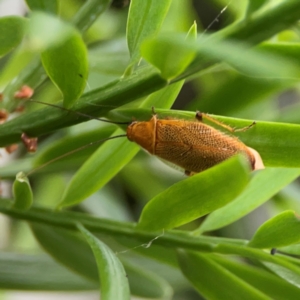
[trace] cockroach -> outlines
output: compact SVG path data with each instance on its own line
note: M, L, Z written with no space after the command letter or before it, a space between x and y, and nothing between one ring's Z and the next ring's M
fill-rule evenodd
M87 117L110 123L119 124L128 124L126 134L108 138L104 140L122 137L127 137L128 140L136 143L151 154L178 166L183 169L188 176L201 172L231 157L240 153L246 157L252 170L262 169L264 166L261 157L257 151L247 146L236 137L228 135L202 122L204 118L226 129L231 132L246 131L255 125L255 122L244 128L235 129L223 123L204 113L197 112L195 121L172 119L159 119L153 108L153 113L152 118L148 121L116 122L95 118L51 104L37 101L32 101L55 107ZM53 160L59 159L69 154L67 153ZM73 153L86 147L82 147L70 153Z
M261 158L257 151L243 144L238 138L230 136L202 122L203 117L233 132L240 131L244 131L251 128L255 122L244 128L236 130L203 113L196 112L196 121L177 120L167 119L158 119L155 113L149 121L143 122L132 122L127 129L127 136L129 140L135 142L151 154L155 155L184 169L186 175L192 175L205 170L239 153L245 156L248 160L252 170L263 168L263 163Z

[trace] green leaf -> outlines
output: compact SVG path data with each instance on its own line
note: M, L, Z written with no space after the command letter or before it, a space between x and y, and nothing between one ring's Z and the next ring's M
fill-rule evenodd
M175 101L181 89L184 84L184 80L183 80L168 86L160 90L149 95L141 105L143 107L150 107L148 108L154 107L155 109L161 107L171 107ZM114 112L112 112L113 116Z
M274 1L267 9L263 9L259 11L250 18L241 21L236 23L235 26L229 26L218 32L217 36L220 37L226 36L228 39L239 40L243 40L250 44L257 44L262 41L267 40L273 36L277 33L285 29L290 27L297 22L300 9L300 3L296 0L291 0L289 1ZM283 13L286 17L281 17ZM257 2L260 0L253 0ZM273 23L277 20L276 24Z
M14 207L21 210L26 210L30 208L33 202L33 196L31 188L29 181L27 177L23 172L19 172L16 176L16 180L15 180L13 185L14 203Z
M190 28L187 34L187 38L194 40L197 40L197 24L195 20L193 24Z
M253 13L258 10L264 5L265 5L267 1L265 0L248 0L247 13L246 11L247 16L249 16Z
M260 101L266 100L268 96L284 90L296 84L295 77L283 78L280 76L275 76L272 78L251 77L236 73L230 72L228 77L217 84L214 81L213 88L208 88L206 93L205 91L198 100L201 101L201 110L203 111L214 112L214 114L232 114L239 115L249 104ZM270 43L266 42L259 45L256 49L268 55L276 55L284 58L296 65L300 65L300 45L297 43ZM192 106L196 109L199 104L198 101ZM282 112L283 117L291 114ZM236 87L239 86L239 93L236 93Z
M31 209L24 212L11 207L11 200L2 199L0 202L0 212L18 219L36 223L39 227L40 233L38 239L43 240L47 243L49 239L46 235L56 235L55 230L63 229L65 233L64 236L53 242L54 253L63 254L63 251L59 251L54 247L65 247L66 251L65 256L69 259L68 249L72 248L62 242L67 240L67 232L73 233L77 228L77 224L79 221L89 230L93 232L109 234L111 236L133 237L138 239L142 243L148 243L155 238L157 244L167 247L178 247L201 251L211 251L214 245L225 242L245 245L244 241L240 241L229 239L224 239L204 237L194 237L187 233L181 232L178 236L177 232L166 231L157 239L157 232L149 232L137 230L135 224L127 222L119 222L106 219L94 218L96 217L74 212L60 212L51 210L32 207ZM52 231L49 225L53 226ZM252 250L258 250L256 249L248 248ZM88 271L87 274L92 273ZM50 233L46 233L50 230ZM47 247L43 245L45 249ZM79 257L81 254L79 251Z
M130 299L130 292L128 282L124 268L121 262L109 247L102 242L93 235L81 225L78 225L78 228L83 235L90 246L94 254L98 267L99 277L101 280L101 299L105 300L109 300Z
M97 269L95 259L91 250L87 243L79 236L78 232L43 225L36 223L31 223L31 227L36 238L42 246L52 257L63 265L88 279L94 282L99 282L99 278ZM159 276L134 265L125 262L124 265L129 280L131 293L141 297L156 298L160 299L165 295L170 293L170 288ZM85 224L84 218L88 217L92 222L93 217L80 214L83 218L78 218L74 219L74 229L77 229L78 222L82 220ZM66 216L62 219L67 220ZM127 227L123 224L122 228Z
M87 49L79 33L74 30L72 36L60 45L47 50L42 53L42 63L48 75L54 83L60 90L63 95L63 101L64 107L70 108L82 94L86 85L88 73Z
M258 229L249 243L249 246L260 248L272 248L286 246L295 243L300 242L300 221L293 211L285 211L267 221L258 228Z
M258 49L264 53L273 55L277 55L285 58L289 60L298 65L300 65L300 52L299 54L300 48L300 44L298 43L285 43L281 42L273 43L266 42L261 44L256 48Z
M273 299L280 300L292 299L296 299L300 297L300 289L285 281L284 278L280 278L274 274L255 266L247 264L232 260L232 259L217 255L209 255L209 259L210 258L234 274L239 278L261 291Z
M34 159L34 167L40 166L58 158L58 157L66 155L66 159L73 161L78 157L80 158L91 154L98 148L100 143L97 143L99 141L107 138L114 132L116 127L112 125L106 126L99 126L99 121L95 130L90 128L86 131L78 133L74 133L60 139L52 143L42 150ZM71 153L68 155L69 152L77 151L80 147L87 147L86 149L82 149L75 153ZM94 146L88 144L96 142ZM56 163L61 163L62 160L60 160Z
M123 264L125 268L127 276L128 276L130 284L130 289L132 293L139 296L139 297L146 298L162 300L163 299L172 299L173 290L169 283L156 272L148 271L144 266L140 265L134 265L130 263L123 259Z
M31 255L11 253L2 253L0 255L0 288L5 290L48 291L72 291L95 290L99 287L97 284L89 281L73 273L57 263L52 259L45 255Z
M48 49L49 48L59 46L74 35L76 31L69 23L63 21L56 16L39 11L31 13L27 29L28 39L27 48L34 52L40 52Z
M99 148L86 162L75 175L72 179L65 192L59 207L64 207L76 204L80 202L90 195L98 190L103 186L129 162L139 150L138 146L130 143L122 138L117 140L108 142ZM123 130L118 130L112 135L114 136L122 134Z
M171 4L171 0L166 0L162 1L158 0L132 0L130 4L129 14L128 18L127 27L127 41L129 50L131 57L131 64L132 64L138 61L140 57L140 45L145 39L158 33L158 32Z
M251 300L256 299L271 299L263 293L212 260L209 257L202 254L180 250L178 253L178 257L181 269L184 274L199 293L207 299L238 300L243 299L247 299Z
M54 14L57 14L59 5L57 1L57 0L48 1L46 0L26 0L27 5L29 6L30 10L37 10L46 12Z
M299 287L300 285L300 269L294 262L291 258L286 258L282 256L276 255L272 255L261 250L262 249L253 248L243 245L238 246L233 244L225 243L221 243L214 247L214 252L217 253L229 255L238 255L252 260L257 263L257 261L276 267L280 270L281 274L280 276L285 279L294 284L294 283L289 280L285 277L285 273L292 278L295 278L295 282L296 280Z
M159 69L163 78L167 79L171 79L177 76L184 71L186 67L190 64L194 57L196 52L182 45L178 47L171 47L174 45L170 45L169 41L156 42L156 40L147 40L141 45L141 50L143 57ZM187 38L192 41L197 40L197 25L194 21L194 23L189 30L186 37Z
M135 144L130 144L126 141L119 140L111 143L107 143L100 147L79 170L72 179L63 197L60 207L67 206L81 202L82 200L102 187L126 165L135 155L139 151L139 147ZM150 107L159 101L159 106L162 107L169 108L174 102L183 84L183 80L172 86L168 86L164 89L150 95L139 107ZM123 131L116 131L114 135L118 135L123 133ZM87 175L90 179L86 181Z
M24 33L24 28L26 23L26 19L24 18L19 17L15 16L6 16L8 17L4 17L0 18L0 57L4 56L6 54L12 50L22 41Z
M86 31L95 21L103 12L105 12L110 5L112 1L113 0L86 0L82 5L80 9L74 17L73 16L72 23L81 31Z
M166 81L161 78L153 69L148 67L136 71L136 73L120 81L119 80L85 94L75 105L73 110L83 111L91 116L104 116L112 107L119 106L129 103L141 97L148 95L152 92L166 86ZM86 121L86 118L74 118L74 114L66 114L66 112L52 107L44 107L44 108L34 112L22 115L0 126L0 146L7 145L20 141L20 131L28 133L31 136L40 136L52 132L57 129Z
M297 287L299 290L300 286L300 270L298 267L298 272L293 272L295 271L291 269L280 265L269 262L263 262L264 267L265 266L277 275L283 279Z
M241 194L237 198L227 205L210 214L204 221L199 228L199 232L211 231L225 226L234 222L252 211L267 201L284 187L300 175L300 169L271 168L268 168L255 173L249 184Z
M145 206L139 219L138 228L145 230L158 231L156 230L167 229L180 226L196 219L211 212L233 200L245 187L248 181L248 169L244 161L239 157L234 157L214 167L187 179L174 185L165 191L155 197Z
M162 78L171 79L179 75L184 71L191 62L195 57L201 55L203 58L203 62L209 63L222 61L227 63L239 71L248 75L258 77L267 77L274 78L274 74L280 74L279 78L292 77L299 77L299 72L291 62L281 56L264 52L257 49L251 49L244 44L240 42L214 39L213 36L203 36L196 41L187 39L181 34L176 34L172 35L161 35L155 38L149 39L144 42L141 49L142 56L147 60L158 68L162 73ZM178 62L175 58L177 50L178 52ZM171 61L175 64L173 67Z
M280 247L280 250L281 252L293 255L298 255L296 256L300 255L300 244L298 243L299 244L295 244L283 247Z
M35 12L30 15L30 18L26 25L26 42L22 43L16 52L12 56L5 66L5 68L2 72L0 78L0 85L5 85L15 77L20 74L21 71L30 64L31 68L34 64L34 70L36 73L36 63L34 60L40 52L52 47L60 45L73 35L74 35L74 28L69 24L52 15L41 12ZM23 81L22 82L15 88L19 88ZM41 80L39 76L37 77Z
M193 60L196 55L196 50L192 47L187 47L184 42L180 43L176 43L175 40L171 40L165 37L160 37L162 38L156 39L146 40L141 47L141 51L142 57L160 70L162 77L168 80L172 79L176 77L182 73Z
M35 237L40 244L53 258L73 271L96 283L99 282L98 272L92 252L86 243L77 232L71 231L65 229L57 228L32 222L30 224Z

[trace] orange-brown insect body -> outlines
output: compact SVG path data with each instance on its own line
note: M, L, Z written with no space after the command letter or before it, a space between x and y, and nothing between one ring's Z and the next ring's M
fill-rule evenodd
M185 170L187 174L197 173L205 170L231 157L236 154L241 153L247 157L252 168L255 169L255 156L249 148L235 137L231 137L220 131L210 126L198 121L170 120L158 120L155 114L150 121L144 122L133 122L127 129L127 136L129 140L135 142L150 153L181 167Z

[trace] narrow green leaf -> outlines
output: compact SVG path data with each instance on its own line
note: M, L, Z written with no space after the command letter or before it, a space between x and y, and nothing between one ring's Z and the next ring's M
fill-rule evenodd
M105 300L109 300L130 299L130 292L128 282L124 268L120 261L110 248L98 239L87 230L79 223L78 228L83 235L90 246L94 254L97 264L99 276L101 280L101 299Z
M295 255L299 256L300 254L300 244L298 243L299 244L295 244L283 247L280 247L280 250L281 252L293 255Z
M87 80L88 72L87 49L79 33L74 30L72 36L59 46L47 50L42 53L42 63L48 75L58 88L59 88L63 95L63 100L64 106L68 108L72 106L76 100L80 97L84 90Z
M232 114L237 115L244 110L247 106L259 101L264 101L270 96L291 86L295 85L295 81L293 78L280 80L277 78L257 78L244 75L240 73L237 73L233 76L229 76L214 88L209 90L201 96L201 110L207 112L211 111L215 114L232 115ZM237 85L239 88L239 93L236 92ZM254 118L257 116L253 115L251 116ZM192 106L196 108L195 105Z
M39 52L43 51L51 47L59 46L74 35L75 29L68 23L63 21L56 16L39 11L31 13L27 29L28 38L28 42L26 46L28 48L32 51Z
M15 180L13 185L14 203L14 207L21 210L26 210L30 208L33 202L33 196L31 188L29 181L27 177L23 172L19 172L16 176L16 180Z
M300 242L300 221L293 211L286 211L270 219L260 226L249 243L249 246L260 248L273 248L278 247L287 246L294 243Z
M99 282L97 267L91 250L88 245L77 232L71 231L65 229L57 228L32 222L30 224L35 237L40 244L53 258L73 271L96 283Z
M156 272L148 271L143 265L139 265L130 263L123 259L125 261L122 261L126 271L129 281L132 294L137 295L142 298L158 299L159 300L165 299L167 300L172 299L173 290L169 283Z
M41 12L33 12L30 16L29 20L26 24L26 42L22 43L18 50L13 55L7 63L0 77L0 85L6 85L15 77L21 73L23 69L31 63L30 66L34 66L34 70L36 73L36 61L33 60L36 59L40 52L52 47L60 45L74 34L74 28L69 24L52 15ZM15 88L19 88L23 81L20 82L18 84ZM40 79L41 73L38 77Z
M84 214L76 212L59 212L48 209L35 208L25 211L17 210L11 206L11 201L3 199L0 202L0 212L20 220L25 220L30 222L38 228L39 232L34 231L39 241L47 251L58 260L67 265L71 268L90 279L98 281L98 276L92 253L88 246L81 240L78 241L78 236L74 237L74 232L77 232L77 225L79 221L92 232L109 235L111 237L119 237L119 236L138 239L141 243L148 243L155 240L156 244L172 249L179 248L195 251L219 253L229 255L237 255L258 261L264 261L281 266L300 276L300 269L289 259L275 255L271 255L259 249L246 246L246 241L236 239L220 238L205 236L196 237L187 232L170 230L165 232L158 237L157 232L142 231L137 229L133 223L115 221L97 218ZM90 254L82 260L84 253ZM78 268L71 267L75 264ZM84 248L80 246L83 243ZM70 253L69 249L73 249Z
M259 11L250 18L241 21L236 23L235 26L229 26L218 32L216 36L221 37L225 36L229 39L238 40L243 40L248 43L251 44L255 43L256 44L268 39L285 29L290 27L297 22L300 9L300 4L298 0L291 0L287 1L272 1L267 9L263 9ZM260 0L249 0L257 3ZM267 0L261 0L261 2L265 2ZM278 22L274 23L276 19Z
M290 283L297 287L299 290L300 286L300 270L298 267L298 272L295 272L295 271L291 269L280 265L265 261L263 264L264 265L273 272L280 277Z
M18 75L21 71L21 70L31 63L37 56L33 51L32 53L31 49L25 49L25 44L21 44L23 45L15 51L9 59L3 70L0 75L0 86L4 86L6 85Z
M261 268L256 267L252 265L242 263L239 261L235 261L222 256L216 255L210 255L209 257L227 269L238 277L254 287L258 289L273 299L280 300L292 299L296 299L300 297L300 289L289 283L283 279Z
M53 259L45 255L30 255L11 253L2 253L0 255L0 288L5 290L48 291L75 291L94 290L98 289L98 285L87 280L55 262Z
M58 7L59 5L57 0L48 1L46 0L26 0L27 5L29 6L30 10L37 10L46 12L54 14L57 14L58 12Z
M74 134L71 134L56 141L52 143L47 147L42 150L34 159L34 167L36 167L49 162L49 161L57 158L64 155L67 155L67 159L73 160L76 155L80 157L93 153L99 146L100 143L97 143L93 146L88 146L88 144L102 140L107 138L114 132L116 127L112 125L103 127L98 124L98 128ZM89 147L87 149L83 149L75 153L68 154L69 152L76 151L78 148L87 146ZM57 161L61 163L61 160Z
M179 47L173 47L174 45L167 40L165 41L146 40L141 47L141 52L144 58L159 69L163 78L168 79L168 80L174 78L184 71L186 67L190 64L196 55L196 51L182 45L176 45ZM197 24L194 22L187 34L186 38L194 42L197 38Z
M15 48L22 40L24 33L24 28L26 23L26 19L20 17L14 16L6 16L8 17L4 17L0 18L0 57L4 56L6 54Z
M161 78L151 67L147 67L139 69L132 75L122 80L118 80L105 86L92 91L82 96L74 106L73 110L81 111L92 116L103 116L114 107L122 106L144 96L148 96L152 92L156 91L166 86L166 81ZM37 111L19 116L19 117L5 123L0 126L0 146L13 144L20 141L20 132L25 132L32 136L40 136L61 128L86 121L86 118L74 118L74 114L67 114L63 111L52 107L45 107ZM130 121L132 116L130 116Z
M221 243L214 248L214 252L217 253L229 255L236 255L251 259L255 262L259 261L265 264L269 264L275 267L275 269L277 265L281 273L281 278L285 279L285 273L292 278L294 278L299 287L300 285L300 268L293 262L295 261L290 261L291 259L286 258L282 256L272 255L271 254L256 248L252 248L245 245L238 246L233 244ZM289 282L294 283L290 281L286 278Z
M243 299L247 299L251 300L256 299L271 299L260 291L255 288L215 262L208 257L202 254L180 250L178 254L179 263L182 271L189 281L190 281L197 291L207 299L238 300Z
M95 233L105 233L112 237L119 237L119 236L139 239L138 240L142 243L148 243L155 238L155 243L167 247L178 247L201 251L211 251L216 244L229 242L240 245L244 245L246 241L241 241L229 239L223 239L207 237L202 236L198 237L193 236L187 233L176 234L179 232L166 231L158 238L156 232L143 231L137 230L135 224L127 222L119 222L106 219L102 219L76 212L56 211L32 207L31 209L24 212L11 207L11 200L2 199L0 202L0 212L18 219L36 223L40 227L45 227L45 230L40 230L40 237L45 237L47 243L48 241L47 235L51 236L55 234L54 230L64 229L73 234L73 232L77 230L76 224L80 221L89 230ZM68 249L73 247L65 246L62 242L68 239L65 236L54 242L56 246L62 245L68 252ZM46 230L51 230L50 224L53 228L49 235ZM252 248L247 248L253 250L259 250ZM67 258L71 257L66 254Z
M181 89L185 82L185 80L181 80L176 83L169 85L162 89L149 95L145 101L141 104L141 107L145 108L149 107L160 108L171 108L175 101ZM187 38L194 39L198 38L197 37L197 25L195 21L194 23L189 30L187 34Z
M187 38L189 38L193 40L197 40L197 24L195 20L193 24L190 28L187 34Z
M144 107L149 107L149 109L152 107L156 108L165 107L171 107L175 101L184 83L184 80L183 80L168 86L158 91L153 93L147 97L141 106ZM114 112L112 112L113 116Z
M147 40L142 44L141 49L141 53L143 57L149 62L160 70L162 77L169 80L174 78L181 74L188 66L193 60L196 55L196 50L192 47L188 47L183 43L175 43L175 41L170 40L166 38L162 38L158 39Z
M266 42L261 44L256 48L263 52L281 56L284 57L289 60L298 65L300 65L300 52L299 54L300 48L300 44L298 43L291 43L293 42L287 43L280 42L274 43Z
M60 208L76 204L85 199L86 197L95 192L103 186L116 174L130 161L139 150L138 146L129 142L123 138L118 139L118 140L107 142L96 151L80 169L75 175L66 190L59 206ZM125 133L121 130L117 130L112 136L119 135Z
M132 64L138 61L140 57L140 45L145 39L158 33L158 32L171 4L171 0L132 0L130 4L129 14L128 18L127 27L127 41L129 50L131 57L131 64Z
M74 221L74 228L76 232L46 225L42 225L37 223L31 223L31 227L35 236L44 249L56 260L65 266L95 283L99 282L98 272L95 259L91 250L87 243L78 235L77 225L79 221L83 221L87 217L93 220L93 217L85 216L81 214L83 218L77 217ZM159 276L134 265L124 262L125 271L128 276L131 293L141 297L152 298L156 298L160 299L164 296L170 294L170 287ZM69 217L64 217L65 221ZM127 227L123 225L122 228Z
M276 76L282 78L299 77L299 73L296 67L285 58L281 56L264 52L257 49L250 49L245 44L231 41L221 41L208 36L201 36L196 42L186 38L181 34L175 34L173 35L161 35L155 38L149 39L144 42L141 48L141 53L143 57L158 68L162 73L163 77L169 79L177 76L187 68L187 67L196 56L201 55L206 63L222 61L227 63L239 71L248 75L258 77L267 77L274 78L274 74L281 74ZM179 55L178 62L174 58L177 49ZM170 63L172 59L176 62L174 68ZM162 56L165 60L161 60Z
M227 205L210 214L200 226L199 231L202 232L218 229L230 224L244 216L258 207L268 200L288 184L297 178L300 174L300 169L271 168L268 168L255 173L249 184L241 194L237 198Z
M267 1L265 0L248 0L247 13L246 11L247 16L249 16L253 13L258 10L265 4L266 4Z
M129 144L128 141L119 140L107 143L100 147L81 168L75 175L69 185L63 197L60 207L67 206L78 203L102 187L126 165L135 155L139 151L139 147L134 144ZM159 107L169 108L174 102L183 84L183 80L174 85L165 87L164 89L150 95L139 107L150 107L159 102ZM124 131L116 131L114 135L124 134ZM85 178L91 178L87 181ZM127 121L133 117L131 116Z
M138 228L155 231L156 230L167 229L179 226L185 224L211 212L233 200L245 187L248 181L248 169L241 157L237 156L230 159L214 167L187 179L174 185L165 191L155 197L145 206L139 219Z
M81 31L85 31L94 23L98 16L100 16L110 5L112 1L113 0L86 0L82 5L80 9L76 14L72 20L72 23Z

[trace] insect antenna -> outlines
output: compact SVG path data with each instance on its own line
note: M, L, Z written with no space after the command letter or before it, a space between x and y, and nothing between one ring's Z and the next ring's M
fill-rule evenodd
M52 163L57 161L63 158L80 151L92 146L108 140L111 140L117 138L123 137L127 137L126 133L121 135L118 135L110 137L96 141L88 143L90 144L85 145L73 150L66 153L51 160L40 166L39 166L32 170L27 173L26 176L32 175L32 174L45 167Z
M97 120L103 122L114 124L127 125L129 125L133 122L122 122L112 121L104 119L91 116L90 115L75 111L69 109L53 104L39 101L35 100L28 100L31 102L37 103L52 107L60 109L71 113L76 114L80 116L82 116L92 120Z

